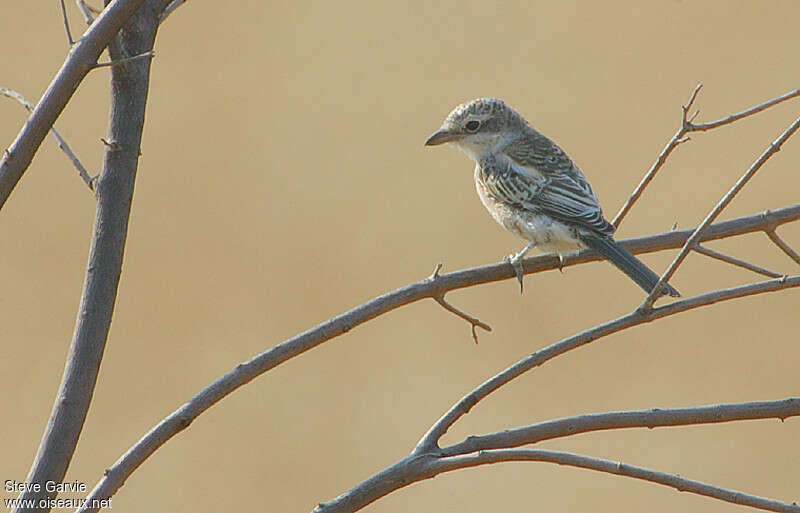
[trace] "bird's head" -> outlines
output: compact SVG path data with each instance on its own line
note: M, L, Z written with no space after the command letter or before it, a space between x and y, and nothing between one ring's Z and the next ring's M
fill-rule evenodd
M432 146L452 142L474 160L479 161L480 157L501 147L511 140L521 135L523 130L528 126L525 120L515 111L501 100L493 98L479 98L458 106L448 115L440 129L426 140L425 145Z

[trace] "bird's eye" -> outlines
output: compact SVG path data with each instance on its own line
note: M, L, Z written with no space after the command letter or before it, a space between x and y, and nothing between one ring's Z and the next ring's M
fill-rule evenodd
M467 122L465 126L466 130L473 133L477 131L478 130L480 126L480 122L476 120L472 120L468 122Z

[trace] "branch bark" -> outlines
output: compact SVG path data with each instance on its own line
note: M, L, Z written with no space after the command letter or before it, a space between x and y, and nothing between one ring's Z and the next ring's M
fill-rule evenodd
M141 141L149 81L150 58L111 68L111 105L109 137L115 144L106 150L103 170L97 179L95 189L98 203L85 282L72 342L63 377L44 436L27 479L27 483L40 483L40 491L27 491L20 498L19 504L37 504L35 508L18 507L15 511L49 512L57 492L48 492L44 484L49 481L61 482L71 461L90 405L111 322L120 277ZM127 52L138 54L152 50L162 3L151 0L143 6L110 44L111 57ZM57 93L53 92L37 106L40 121L55 108L50 99ZM83 71L91 64L89 55L73 63L72 56L64 67L75 75L74 67ZM94 23L91 30L99 26L111 10L107 9ZM22 138L31 151L35 151L34 140ZM46 134L51 125L45 125L42 133ZM74 91L79 79L71 83ZM124 18L117 16L120 25Z
M496 463L526 461L545 462L598 471L638 479L671 487L681 492L687 492L720 500L734 504L752 507L758 509L786 513L800 513L800 507L796 503L790 504L719 487L683 477L623 463L564 452L529 449L507 449L501 450L484 451L479 453L439 460L431 464L429 472L434 475L455 470Z
M800 116L773 142L769 146L716 205L684 245L679 253L661 277L644 302L641 308L648 309L659 296L661 291L677 270L689 253L699 243L703 233L758 171L781 147L800 127Z
M89 501L98 501L112 496L135 470L160 447L224 397L271 369L374 318L400 307L423 299L440 297L453 290L517 277L510 264L503 262L441 275L436 272L431 277L376 298L277 345L247 362L241 364L197 395L155 426L108 469L88 497ZM716 224L710 227L704 234L704 240L711 240L760 231L800 219L800 204L790 207ZM695 230L683 230L633 240L621 241L622 245L635 254L680 247ZM558 269L561 264L557 256L545 255L523 260L524 273L528 274ZM595 252L583 251L565 258L564 266L571 266L601 259ZM650 315L659 317L677 302L652 311ZM786 288L780 280L772 280L766 288ZM679 302L684 305L697 304L697 297ZM87 507L77 511L84 512L98 511ZM722 300L723 296L715 295L711 302Z
M71 98L81 81L96 63L101 53L126 21L132 16L145 0L113 0L73 47L64 63L13 143L5 152L0 163L0 209L2 209L13 190L30 164L40 145Z
M800 275L796 275L709 293L675 302L646 311L640 309L615 320L582 332L536 352L493 377L465 396L440 418L423 437L409 456L329 502L319 504L313 513L350 513L358 510L382 497L414 482L433 477L438 473L431 471L431 465L442 458L450 448L439 449L438 442L451 426L481 400L522 374L560 355L606 336L631 327L718 302L800 286ZM790 399L777 406L781 411L777 414L774 407L758 408L739 414L740 418L756 418L785 417L797 415L800 411L798 399ZM695 424L709 422L701 416L693 422L689 416L684 417L681 424ZM652 412L643 415L654 418L644 421L655 423L660 413ZM584 430L606 429L600 425L594 429L584 426ZM570 436L571 432L563 432L560 436Z

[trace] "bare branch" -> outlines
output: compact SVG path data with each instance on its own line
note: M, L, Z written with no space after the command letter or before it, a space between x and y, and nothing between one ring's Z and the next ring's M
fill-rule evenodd
M732 422L738 421L777 418L783 421L788 418L800 416L800 398L790 398L784 400L726 404L696 407L665 409L656 408L645 410L610 412L576 416L542 422L527 426L479 436L471 436L461 442L442 449L438 454L443 457L453 456L486 450L518 447L543 441L571 436L583 433L616 429L669 427Z
M687 241L679 253L661 277L659 281L647 297L641 308L649 309L664 287L677 270L688 254L696 245L705 230L719 215L756 173L781 147L800 127L800 118L798 118L775 140L734 185L707 216L691 237Z
M163 23L171 13L186 2L186 0L173 0L166 6L162 13L160 17L160 23Z
M89 495L89 499L104 499L112 496L132 473L160 447L224 397L266 372L291 359L372 319L405 305L449 291L517 277L505 261L494 264L440 275L438 265L433 274L421 281L380 296L277 345L247 362L241 364L205 389L158 424L111 466ZM703 240L711 240L749 233L764 231L765 227L774 227L800 219L800 204L793 206L715 224L704 233ZM654 236L620 242L626 249L636 254L680 247L694 230L668 232ZM526 259L522 262L526 275L560 268L559 259L551 254ZM567 259L564 265L569 266L601 260L595 252L583 251ZM673 305L668 305L650 312L650 317L666 312ZM708 302L722 300L715 295ZM744 295L753 289L748 289L737 293ZM771 285L755 285L762 288L775 286Z
M612 223L617 229L624 218L664 164L667 158L676 147L682 143L689 141L688 133L705 131L729 124L767 109L782 102L800 95L800 89L788 93L741 112L711 123L699 124L692 124L695 118L699 113L699 109L690 118L688 114L702 87L700 83L693 91L687 104L682 107L682 119L681 126L659 155L654 163L646 173L631 195L613 219Z
M444 298L446 291L442 290L442 291L432 293L431 297L445 309L470 323L472 335L475 344L478 344L478 340L476 328L479 327L491 333L491 327L487 324L448 303ZM433 285L440 276L440 271L443 267L443 263L438 263L433 272L426 280Z
M779 236L774 228L765 230L765 232L772 242L776 244L784 253L797 263L800 264L800 255Z
M82 14L87 25L91 25L94 20L94 14L99 14L101 11L89 5L83 0L75 0L78 8Z
M48 512L53 506L52 500L58 492L52 487L44 486L49 482L62 482L74 453L92 400L113 314L120 278L142 134L149 82L149 62L141 62L138 66L112 68L109 137L118 143L118 151L106 151L103 171L96 181L97 207L89 257L78 313L66 365L44 434L26 482L40 485L25 489L14 512ZM111 55L116 47L123 46L131 51L144 52L153 48L158 24L152 9L142 9L134 13L135 20L119 37L108 42ZM88 30L92 31L103 23L108 8ZM158 0L148 0L152 7ZM36 504L33 509L24 504Z
M414 450L415 454L434 452L438 446L438 442L455 422L467 413L479 402L493 392L524 373L560 355L594 341L627 328L649 322L689 310L723 301L787 288L800 286L800 276L792 276L716 291L677 301L664 306L644 311L640 309L617 319L594 327L535 352L488 380L464 397L439 419L421 439Z
M74 45L74 41L71 34L69 23L67 15L66 8L64 0L61 0L61 5L62 13L66 31L68 38L68 40L70 47Z
M379 297L331 319L308 331L284 342L242 364L208 387L158 424L118 460L95 487L87 499L100 500L112 496L135 470L161 446L189 425L192 421L230 393L273 368L384 313L442 292L517 277L504 261L497 264L441 275L435 270L436 281L429 278ZM578 335L536 353L537 360L526 359L489 382L455 406L424 437L413 454L419 454L434 446L451 425L483 397L502 385L499 380L509 381L525 371L517 366L530 364L530 369L559 354L621 329L717 302L800 285L800 277L791 277L715 292L669 304L649 311L646 315L636 312ZM764 226L777 225L800 218L800 205L718 224L705 232L704 236L708 239L764 230ZM630 251L636 253L679 246L694 231L686 230L621 243ZM559 268L558 257L546 255L524 261L525 272L530 273ZM600 259L594 252L585 251L568 260L567 266Z
M568 436L584 432L629 427L654 427L660 425L684 425L750 419L793 416L800 415L800 398L779 401L669 410L653 410L637 412L618 412L561 419L511 431L509 436L503 433L468 438L465 442L439 450L421 453L416 451L390 467L329 502L319 504L313 513L346 513L356 511L392 492L419 481L432 478L443 472L502 461L515 461L529 458L507 458L513 454L548 454L561 459L565 453L527 449L510 449L502 444L516 445L520 440L517 435L524 432L529 440L542 440ZM795 504L790 505L696 482L634 467L613 463L616 474L673 486L678 483L678 489L767 510L799 512L800 508ZM497 459L485 460L485 454L498 454ZM583 463L599 463L605 461L589 458ZM679 422L673 417L675 413L682 417ZM718 412L724 418L714 418ZM797 509L771 509L788 507ZM578 464L586 468L595 468ZM487 449L477 447L493 447Z
M43 97L9 149L4 154L0 164L0 209L4 206L11 193L29 165L43 140L85 76L97 60L111 39L125 22L132 16L145 0L113 0L82 37L73 47L61 69L49 86Z
M691 95L689 100L686 105L682 107L683 116L682 114L683 126L691 122L691 120L695 118L699 112L699 110L695 112L695 114L691 116L691 119L688 119L687 118L688 113L691 109L699 93L703 86L701 83L696 86Z
M93 180L85 168L65 140L53 126L49 131L56 141L59 147L67 156L73 164L82 180L86 183L90 190L94 190ZM29 112L33 112L34 108L33 104L31 103L20 94L15 91L0 87L0 94L15 100L24 106Z
M787 100L800 96L800 89L795 90L751 108L744 111L713 122L700 124L691 124L690 131L704 131L709 130L738 121L738 120L760 112Z
M471 326L472 337L476 345L478 344L478 339L476 329L478 326L488 332L492 331L491 327L487 324L455 307L446 301L443 294L440 296L434 296L434 300L442 306L446 310L467 321Z
M427 473L435 475L455 470L496 463L516 461L536 461L587 469L628 477L668 486L682 492L687 492L712 498L735 504L768 511L792 513L800 513L800 505L785 503L715 486L698 481L687 479L675 474L669 474L623 463L564 452L529 449L506 449L502 450L485 451L475 454L437 460L428 464Z
M618 228L622 221L664 164L668 157L677 146L689 140L685 135L688 130L688 126L687 114L694 102L703 84L698 84L692 93L686 105L682 107L682 118L681 127L670 140L650 168L645 174L628 199L613 219L612 223L615 228Z
M697 244L694 249L697 252L718 260L752 271L759 274L773 278L780 278L784 274L777 273L736 258L724 254Z
M156 55L153 51L149 51L141 54L130 57L124 58L117 60L95 64L92 68L93 69L116 66L132 62L140 59L147 58L152 58Z

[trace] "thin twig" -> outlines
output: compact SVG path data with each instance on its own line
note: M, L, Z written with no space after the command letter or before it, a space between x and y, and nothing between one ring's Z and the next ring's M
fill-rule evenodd
M32 160L40 145L74 93L80 83L120 28L141 6L145 0L113 0L72 48L59 71L44 93L42 98L8 150L0 161L0 209L3 207Z
M773 278L780 278L784 274L777 273L736 258L724 254L702 246L698 244L694 249L697 252L718 260L752 271L759 274Z
M489 434L469 437L463 441L441 449L437 454L443 457L453 456L486 450L510 448L591 432L620 429L670 427L735 422L739 421L775 418L783 421L788 418L800 416L800 398L790 398L781 400L710 405L697 407L664 409L658 408L643 410L609 412L576 416L550 420L531 425Z
M671 487L681 492L687 492L757 509L786 513L800 513L800 506L773 500L684 478L678 475L660 472L645 468L613 461L565 452L530 449L504 449L500 450L484 451L479 453L437 460L427 465L428 473L436 475L446 472L488 464L517 461L528 461L545 462L603 472L646 481Z
M118 60L94 64L92 68L93 69L116 66L124 64L145 58L153 58L155 55L154 51L149 51L141 54L130 57L119 59Z
M800 264L800 255L787 243L778 235L775 228L765 230L765 232L772 242L776 245L788 256L797 263Z
M61 0L61 6L63 18L70 47L74 46L74 41L71 34L69 23L66 10L65 1Z
M794 97L800 96L800 89L795 90L744 111L713 122L701 124L692 123L699 112L698 110L689 118L688 114L702 87L700 83L693 91L687 104L681 107L682 113L681 126L659 155L654 163L646 173L631 195L613 219L612 224L617 228L661 168L672 151L680 144L691 140L686 134L693 132L700 132L709 130L732 123L746 117L753 115Z
M101 11L87 4L86 4L84 0L75 0L78 8L82 14L87 25L91 25L94 20L94 14L99 14Z
M163 23L171 13L186 2L186 0L173 0L164 10L161 15L159 23Z
M471 326L472 337L476 345L478 344L478 338L476 328L479 327L489 332L492 331L491 327L487 324L457 308L448 302L444 298L446 292L445 290L432 294L432 298L446 310L467 321ZM443 263L439 263L435 266L434 270L427 280L430 283L435 283L438 278L439 280L440 272L443 266Z
M92 178L65 140L53 126L49 132L57 142L58 146L67 156L77 170L81 178L91 190L94 190L94 183ZM34 105L17 92L15 91L0 87L0 94L13 99L20 103L31 113L34 109Z
M428 278L378 297L277 345L248 361L238 365L227 374L206 388L156 425L111 466L89 495L88 499L104 499L112 496L132 473L165 443L188 426L198 417L225 397L264 373L313 348L379 316L405 305L429 298L439 293L512 278L516 279L515 271L503 261L495 264L440 275L437 268L435 282ZM767 226L776 226L800 219L800 204L714 225L703 235L704 241L761 231ZM694 230L668 232L660 235L620 242L625 248L635 254L680 247ZM767 282L729 291L722 291L716 296L705 295L696 300L686 300L675 303L687 309L690 301L695 301L693 308L718 301L766 291L795 286L795 281L784 282ZM525 274L557 269L560 263L558 258L550 254L523 260ZM568 259L565 265L571 266L601 259L595 252L584 251ZM667 315L674 308L672 304L652 310L648 317L631 315L627 319L641 323L660 315Z
M467 321L471 326L472 337L476 345L478 344L478 338L476 328L479 327L488 332L492 331L491 327L487 324L457 308L452 305L445 300L444 295L439 296L434 296L434 300L446 310Z
M650 168L645 174L628 199L614 218L612 223L615 228L618 228L622 221L664 164L667 158L677 146L689 140L689 137L684 137L688 130L688 125L687 114L694 102L703 84L698 84L692 93L686 105L682 106L682 118L681 127L670 140Z
M97 205L90 252L74 329L66 363L45 431L25 482L39 484L25 489L20 496L16 513L23 511L50 511L58 489L44 484L62 482L73 456L92 401L113 315L121 275L135 180L139 157L149 82L149 74L126 68L114 68L112 72L109 114L109 138L120 142L121 152L106 152L101 178L97 184ZM152 50L157 30L157 20L150 16L153 9L160 9L159 0L147 0L148 8L135 10L127 29L121 32L117 38L107 40L110 55L114 55L114 48L123 46L134 54ZM86 33L108 24L108 16L117 6L130 4L121 0L113 0ZM71 57L90 38L87 34L72 48ZM90 65L99 56L92 51L93 61L82 61L82 65ZM47 100L46 94L31 118ZM81 67L80 79L88 68ZM22 507L34 503L36 507Z
M441 417L422 438L410 455L329 502L318 504L313 513L337 513L354 512L382 497L414 482L433 477L438 473L430 468L452 448L439 449L438 442L455 422L466 414L479 402L498 389L524 373L560 355L611 334L631 327L720 302L800 286L800 274L713 292L671 303L644 313L637 311L605 324L597 326L542 349L513 365L482 384L463 398ZM778 406L785 411L777 414L767 402L765 408L758 406L747 412L747 418L758 418L785 417L798 414L799 399L788 399ZM698 423L713 422L712 416ZM658 417L660 413L651 411L652 417ZM648 422L655 424L657 418L651 418Z
M800 127L800 118L798 118L772 143L734 185L707 216L691 237L687 241L679 253L661 277L642 305L642 309L649 309L664 287L677 270L688 254L695 247L703 233L707 228L719 215L756 173L781 147Z
M638 310L612 321L594 327L537 351L496 375L465 396L440 418L419 441L414 452L418 454L435 451L439 441L454 423L485 397L524 373L556 357L601 338L630 327L653 321L685 311L727 300L792 287L800 286L800 276L792 276L755 283L733 288L720 290L681 300L645 312Z
M725 118L712 122L700 124L691 124L690 131L704 131L709 130L732 123L738 120L760 112L787 100L800 96L800 88L746 110L737 114L730 115Z

